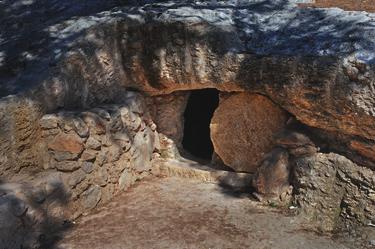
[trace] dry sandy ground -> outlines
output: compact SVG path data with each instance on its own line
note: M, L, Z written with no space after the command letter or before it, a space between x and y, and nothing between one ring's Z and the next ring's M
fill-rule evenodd
M126 193L119 196L111 203L98 209L95 213L79 219L77 223L65 236L63 240L59 242L58 248L85 249L112 249L129 248L133 249L156 248L163 249L170 248L177 249L208 248L259 249L342 249L347 247L328 238L304 231L297 217L284 214L274 208L262 206L254 201L246 194L238 194L222 189L219 185L198 182L194 180L173 178L157 178L139 184Z

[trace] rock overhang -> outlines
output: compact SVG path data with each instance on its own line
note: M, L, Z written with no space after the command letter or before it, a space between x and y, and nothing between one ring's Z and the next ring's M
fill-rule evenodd
M363 140L366 148L368 143L372 144L375 136L375 72L374 68L375 40L375 14L363 12L349 12L338 9L303 9L288 1L231 1L212 3L190 1L157 3L149 0L145 5L134 7L117 7L111 10L84 16L78 16L47 26L46 31L53 38L41 60L36 60L37 71L34 66L27 68L9 81L16 92L24 92L19 98L26 96L42 106L47 112L59 108L88 107L103 103L120 101L127 88L136 89L150 95L166 94L176 91L214 87L222 91L250 91L265 95L309 126L340 133Z

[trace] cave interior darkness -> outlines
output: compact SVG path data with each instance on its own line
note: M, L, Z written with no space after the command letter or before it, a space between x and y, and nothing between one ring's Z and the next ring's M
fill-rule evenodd
M191 91L184 114L184 134L182 144L184 149L193 156L205 160L211 160L214 149L210 136L210 123L215 110L218 106L219 102L219 91L215 89L204 89Z

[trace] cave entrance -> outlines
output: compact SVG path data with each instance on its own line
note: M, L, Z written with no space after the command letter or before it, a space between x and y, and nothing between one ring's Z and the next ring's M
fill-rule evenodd
M206 160L211 160L212 156L214 150L210 135L210 124L213 114L219 103L219 91L215 89L205 89L201 90L192 90L184 113L184 129L182 145L185 151L186 151L194 157Z

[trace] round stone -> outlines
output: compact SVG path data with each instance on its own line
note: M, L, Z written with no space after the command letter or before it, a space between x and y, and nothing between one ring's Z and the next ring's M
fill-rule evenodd
M286 112L275 104L269 99L263 95L248 93L237 93L221 101L212 118L210 127L211 131L211 137L215 151L220 157L226 165L239 172L245 172L254 173L259 166L265 154L271 151L275 143L275 135L284 129L288 116Z

